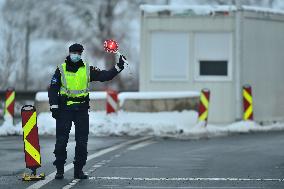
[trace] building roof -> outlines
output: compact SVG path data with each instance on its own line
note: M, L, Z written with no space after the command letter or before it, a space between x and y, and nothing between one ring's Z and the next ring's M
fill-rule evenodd
M167 11L172 13L173 14L184 14L205 15L211 15L220 12L232 12L237 11L237 7L234 5L151 5L145 4L147 5L141 5L140 8L143 11L147 13L157 13ZM242 10L254 12L258 12L272 14L279 14L284 15L284 10L268 8L260 7L248 6L242 5L241 8Z

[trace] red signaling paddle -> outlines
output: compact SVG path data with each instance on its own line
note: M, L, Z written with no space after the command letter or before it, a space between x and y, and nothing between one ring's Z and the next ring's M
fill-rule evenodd
M119 45L118 44L115 40L109 39L110 40L105 40L104 43L104 50L109 53L114 53L118 55L119 57L121 54L118 50ZM128 64L128 61L123 57L122 57L125 63Z

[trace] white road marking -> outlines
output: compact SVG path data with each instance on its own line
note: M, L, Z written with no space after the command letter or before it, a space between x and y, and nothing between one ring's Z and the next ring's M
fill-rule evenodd
M151 144L155 143L155 141L154 141L148 140L150 141L145 141L135 145L129 147L128 150L136 150L140 148L142 148Z
M75 184L78 184L76 183L80 181L80 179L76 179L74 180L70 183L70 184L63 187L62 189L68 189L72 188Z
M219 187L207 187L201 186L203 187L199 187L195 186L197 187L191 186L193 187L188 186L184 187L171 187L173 186L168 187L164 186L166 187L160 186L124 186L124 188L132 188L130 189L138 188L142 188L159 189L207 189L205 188L210 189L218 189L222 188L227 189L250 189L263 188L265 187L233 187L227 186L223 187L221 186L222 187L217 186ZM121 186L117 187L114 188L121 188Z
M92 154L87 157L87 161L91 160L97 157L101 156L105 154L116 150L124 147L128 145L146 140L152 137L142 137L137 139L136 139L125 142L122 143L114 146L109 147L105 149L99 151L93 154ZM26 188L27 189L38 189L42 187L54 179L56 172L55 170L54 172L53 172L47 176L46 176L45 180L41 180L37 182ZM69 163L71 164L67 164L64 168L65 172L69 171L71 169L74 167L73 163Z
M128 150L136 150L149 145L155 143L155 142L151 140L147 140L143 142L141 142L139 143L129 147L129 148L126 149ZM102 166L105 165L105 164L110 162L112 158L108 160L103 160L100 162L92 166L94 168L92 168L85 173L92 172L91 170L93 170ZM71 183L65 186L69 188L68 189L72 188L75 184L70 186Z
M146 181L271 181L284 182L284 179L266 178L195 178L191 177L179 178L180 177L174 178L154 178L144 177L146 178L140 177L100 177L89 177L89 179L94 180L127 180Z
M96 164L92 167L97 168L98 168L102 166L102 164Z
M148 168L152 169L150 168L155 168L155 169L160 167L154 166L110 166L110 168L114 168L125 169L150 169Z

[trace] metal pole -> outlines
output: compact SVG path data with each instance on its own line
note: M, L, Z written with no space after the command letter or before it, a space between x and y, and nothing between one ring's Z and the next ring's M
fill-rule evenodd
M29 11L27 11L26 16L26 27L25 44L25 53L24 68L24 72L23 76L24 82L24 90L27 90L28 88L28 75L29 59L29 48L30 38L30 34L29 17Z
M242 54L242 9L242 0L235 0L235 4L237 9L236 11L235 18L235 43L235 68L236 77L234 78L236 79L235 83L236 89L235 87L236 93L236 120L240 120L241 118L242 107L241 92L241 74Z

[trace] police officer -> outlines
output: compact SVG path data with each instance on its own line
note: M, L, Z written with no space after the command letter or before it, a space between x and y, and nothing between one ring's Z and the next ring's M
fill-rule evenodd
M54 153L55 155L55 160L53 164L57 167L57 172L54 179L64 179L64 166L67 156L66 147L68 142L70 129L73 121L75 125L75 140L76 142L74 164L74 179L86 179L89 177L81 170L86 163L87 155L87 146L89 130L89 117L88 113L89 105L89 94L88 90L90 81L107 81L111 80L124 69L125 58L122 54L113 68L107 71L105 70L100 70L95 67L89 66L88 63L82 61L81 56L84 49L82 45L78 44L74 44L69 47L69 54L66 58L65 62L58 66L51 80L50 88L48 92L50 107L52 113L52 117L56 119L56 141Z

